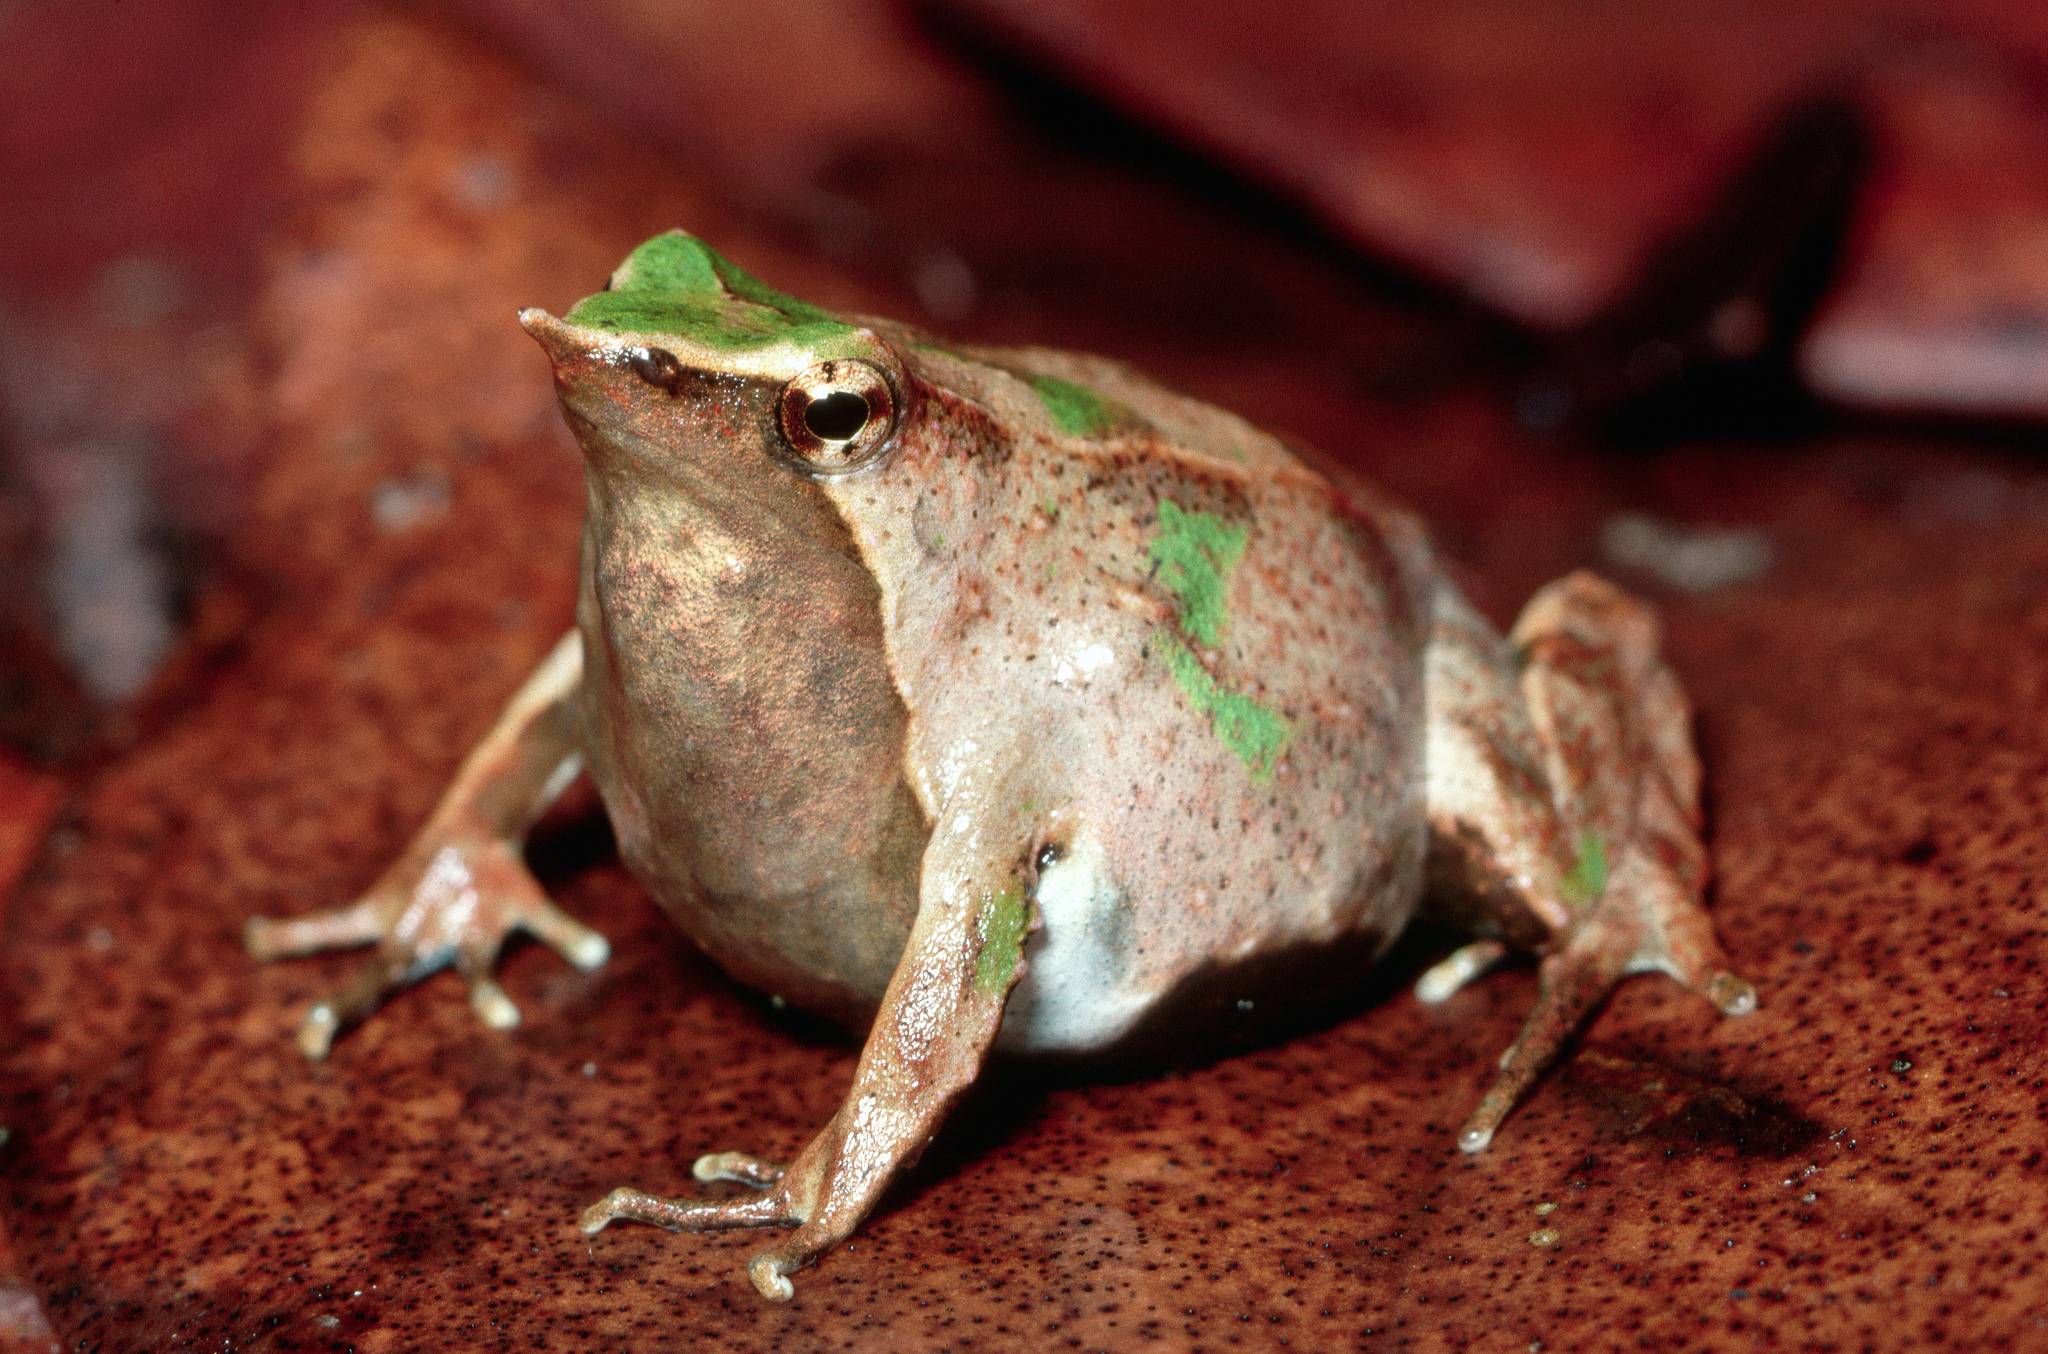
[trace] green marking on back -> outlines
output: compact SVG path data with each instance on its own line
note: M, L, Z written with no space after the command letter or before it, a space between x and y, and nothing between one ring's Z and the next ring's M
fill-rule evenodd
M1210 717L1213 731L1221 742L1244 762L1257 782L1270 780L1278 760L1291 737L1291 726L1285 717L1245 695L1219 686L1194 654L1176 637L1166 636L1162 644L1163 655L1174 678L1197 711Z
M976 991L985 994L1001 994L1007 990L1020 960L1022 948L1030 927L1031 909L1021 889L1014 884L989 897L978 919L981 941L972 982Z
M745 273L701 241L675 230L639 245L614 275L610 289L579 301L564 317L571 323L602 330L676 335L711 348L732 352L784 342L814 347L852 336L854 329L821 308L781 293Z
M1603 895L1608 879L1609 867L1604 840L1597 832L1587 828L1581 835L1578 855L1571 872L1561 883L1568 901L1580 904L1593 902Z
M1226 619L1230 575L1247 547L1248 526L1228 524L1209 513L1185 510L1172 501L1162 499L1158 506L1159 531L1150 545L1159 580L1180 599L1180 629L1205 647L1217 645ZM1244 694L1219 685L1192 649L1175 634L1162 637L1162 654L1174 679L1198 713L1208 716L1217 738L1244 762L1256 781L1268 781L1292 734L1287 718Z
M1128 420L1128 410L1084 386L1060 378L1038 374L1026 374L1024 378L1038 396L1055 424L1061 432L1070 436L1099 437Z
M1181 599L1181 626L1203 645L1215 645L1225 619L1228 577L1245 550L1249 529L1242 525L1232 526L1205 512L1186 512L1170 500L1161 500L1158 509L1159 533L1151 543L1151 557L1159 569L1159 580Z

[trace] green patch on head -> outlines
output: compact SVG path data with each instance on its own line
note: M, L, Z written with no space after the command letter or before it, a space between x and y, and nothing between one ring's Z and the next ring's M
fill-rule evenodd
M1057 428L1066 435L1081 437L1100 437L1133 420L1128 409L1084 386L1060 378L1038 374L1026 374L1024 378L1040 399Z
M977 920L981 939L972 981L975 991L985 994L1000 994L1008 990L1020 960L1023 945L1030 928L1031 908L1021 889L1014 884L991 896L985 903Z
M1562 882L1562 888L1568 901L1575 904L1591 903L1601 897L1607 885L1609 866L1604 840L1598 833L1588 828L1581 835L1578 856L1571 871Z
M1243 525L1232 526L1205 512L1187 512L1170 500L1160 500L1158 511L1159 532L1150 545L1160 581L1181 599L1181 627L1203 645L1215 645L1225 620L1228 580L1246 545L1249 530Z
M1220 686L1190 649L1177 638L1169 636L1162 640L1163 656L1174 679L1197 711L1208 716L1217 738L1246 765L1256 782L1269 780L1293 732L1287 718L1246 695Z
M672 334L720 351L738 351L785 342L810 348L851 337L855 330L823 309L776 291L739 269L701 241L675 230L641 244L614 273L608 290L578 301L565 318L572 324L615 332Z

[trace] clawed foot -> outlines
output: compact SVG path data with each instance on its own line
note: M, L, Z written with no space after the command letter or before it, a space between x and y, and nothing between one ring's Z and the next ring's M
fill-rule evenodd
M265 960L373 943L377 953L348 983L310 1008L297 1033L297 1043L308 1058L323 1059L341 1030L370 1014L390 993L452 964L468 983L472 1006L488 1026L504 1029L518 1025L520 1012L491 975L499 952L513 930L528 931L586 972L603 964L610 954L607 940L554 906L528 872L514 842L487 838L479 840L450 839L436 849L418 844L369 892L349 907L295 919L250 918L245 927L245 944L254 958Z

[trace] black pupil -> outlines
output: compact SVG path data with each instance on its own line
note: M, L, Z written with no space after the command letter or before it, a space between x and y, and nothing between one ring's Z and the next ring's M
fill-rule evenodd
M812 435L824 441L847 440L857 435L868 422L870 411L866 398L858 393L837 391L812 400L805 409L803 417L805 426Z

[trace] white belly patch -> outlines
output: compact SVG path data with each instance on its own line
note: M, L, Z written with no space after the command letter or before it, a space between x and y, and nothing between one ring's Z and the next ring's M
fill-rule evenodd
M1085 829L1069 843L1060 859L1040 869L1036 897L1041 926L1026 944L1026 972L1011 995L998 1036L998 1046L1013 1052L1087 1051L1102 1048L1127 1032L1157 996L1136 985L1128 947L1130 927L1128 906L1106 863L1101 843Z

